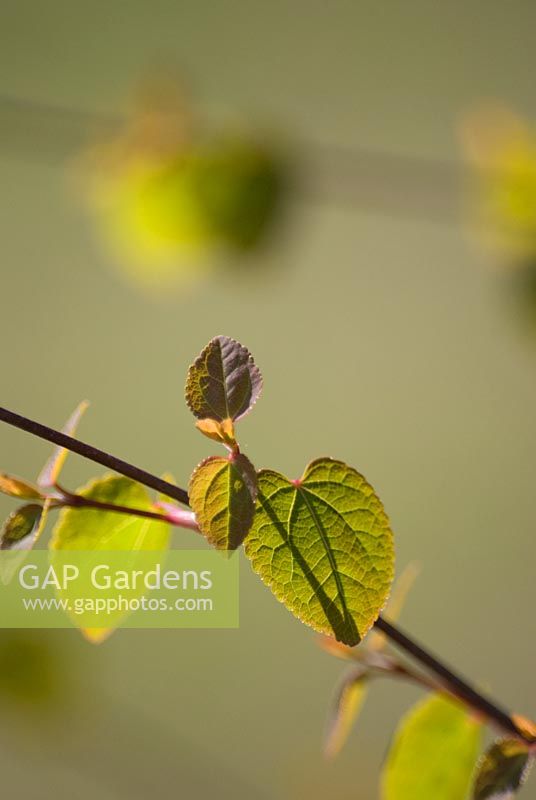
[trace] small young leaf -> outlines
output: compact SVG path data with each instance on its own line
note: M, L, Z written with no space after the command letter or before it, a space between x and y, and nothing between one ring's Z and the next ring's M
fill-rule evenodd
M39 475L37 482L39 487L46 488L53 487L58 478L69 451L59 446L54 449L53 453L44 466ZM88 407L87 401L82 401L73 412L63 427L62 432L70 436L74 436L80 420Z
M258 472L258 498L252 529L245 542L245 550L253 568L281 602L304 623L349 645L356 645L372 626L386 601L392 580L394 563L393 537L382 503L362 475L342 462L322 457L308 465L301 480L293 482L276 472L265 470Z
M196 425L197 429L207 437L224 445L232 449L236 447L236 441L233 422L229 417L221 422L209 418L197 420Z
M35 504L28 504L18 508L8 518L4 524L0 537L0 550L11 551L10 556L3 558L0 562L0 579L4 585L9 584L18 568L20 567L39 538L44 529L51 500L46 499L43 505Z
M481 741L482 725L467 714L460 704L442 695L432 695L416 705L403 719L390 750L382 776L382 800L456 800L463 800L468 794Z
M164 550L169 546L170 526L166 523L158 520L98 509L84 508L65 508L61 512L52 534L50 547L54 550L111 551L115 550L128 551L124 560L129 569L135 569L137 551ZM77 494L97 501L149 511L155 510L148 494L143 486L127 478L113 475L108 475L92 481L86 486L77 490ZM111 625L107 628L86 628L81 631L86 638L95 643L99 643L109 636L124 616L125 612L110 615ZM73 621L80 626L80 618L74 616Z
M4 524L1 535L0 544L0 549L5 550L28 550L32 548L37 533L39 532L41 520L43 513L43 506L38 504L29 504L23 506L12 512Z
M208 418L220 422L227 420L236 421L245 415L258 399L262 386L261 374L248 350L236 341L224 336L218 336L210 341L190 368L188 372L185 394L187 403L195 417L204 420Z
M494 743L484 756L479 765L473 792L473 800L508 800L513 797L525 782L533 761L526 746L518 740L510 739L504 739Z
M528 718L518 714L513 714L512 718L517 727L524 735L530 739L532 739L533 743L536 743L536 723Z
M346 741L366 697L368 686L366 668L360 666L353 669L346 675L341 683L336 695L332 717L329 724L325 744L325 753L328 758L332 759L339 753Z
M17 477L9 475L5 473L0 473L0 492L19 499L36 500L43 499L43 496L39 490L31 484Z
M242 453L229 458L219 457L211 457L202 462L191 476L189 487L189 498L201 531L210 543L219 550L235 550L242 544L250 529L254 518L257 484L255 468Z

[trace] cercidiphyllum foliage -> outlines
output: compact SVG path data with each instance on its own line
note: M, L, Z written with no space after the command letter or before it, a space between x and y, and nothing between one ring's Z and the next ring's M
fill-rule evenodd
M63 508L53 532L50 545L51 549L59 551L76 550L86 553L102 551L125 551L129 554L125 561L131 570L136 568L136 553L147 551L163 551L169 547L170 527L168 523L160 520L122 514L110 510L83 508ZM87 486L77 489L77 494L90 500L147 511L154 511L154 506L146 489L140 484L125 477L108 475L91 481ZM107 628L81 628L84 635L92 641L99 642L111 634L125 616L125 612L120 610L107 616L110 623ZM69 588L59 590L60 598L63 594L69 599ZM80 627L80 617L74 614L73 621ZM138 591L143 594L143 588Z
M26 550L31 549L41 526L41 521L43 514L43 506L39 504L26 504L12 512L4 524L1 536L2 536L1 549L6 550L17 549Z
M432 682L413 672L385 650L385 635L375 630L364 648L352 649L372 627L387 600L394 572L393 535L381 501L365 478L349 465L331 458L319 458L309 464L300 480L291 480L272 470L257 471L240 451L233 425L251 409L260 394L263 379L248 350L236 341L220 335L209 343L189 371L185 396L202 433L226 446L228 457L209 457L194 471L189 486L192 509L187 527L197 526L214 548L234 551L242 542L253 568L281 602L301 621L325 635L324 646L331 652L355 663L339 688L326 749L331 756L341 748L363 701L369 678L376 674L405 675L429 687ZM51 538L51 567L75 549L99 558L103 550L120 551L121 563L133 570L144 552L155 555L169 547L171 517L162 519L144 486L125 477L104 476L79 489L77 495L64 492L56 483L67 452L57 447L34 485L11 475L0 474L0 491L31 502L14 511L4 526L1 547L15 550L14 559L23 558L41 532L48 509L73 503L73 507L63 507ZM402 721L385 765L382 784L382 800L463 800L470 789L484 725L447 694L432 694L410 711ZM497 741L480 762L474 786L473 800L507 800L523 784L531 759L530 749L518 740ZM75 615L73 620L91 642L103 641L122 621L127 612L119 610L108 615L105 628L94 628ZM405 574L388 608L395 619L403 598L415 574ZM511 719L528 742L536 738L536 726L520 716ZM63 429L72 436L87 404L81 404ZM147 590L139 584L120 588L128 597ZM71 609L69 591L64 584L56 589ZM11 562L14 572L19 562Z
M293 482L271 469L258 472L258 498L253 526L245 541L245 551L254 569L273 592L299 619L321 633L327 634L348 645L355 645L363 638L375 621L388 596L394 573L394 555L393 536L382 503L363 476L342 462L322 457L308 465L301 480Z
M402 720L394 739L384 767L382 778L382 800L464 800L469 792L481 743L483 729L482 724L469 714L465 708L457 702L443 695L432 694L416 705Z
M494 743L485 754L479 763L472 796L474 800L507 800L513 797L524 784L534 761L527 748L520 741L511 739L503 739Z
M262 376L249 351L239 343L225 336L218 336L211 340L188 371L185 393L188 406L197 419L209 419L222 423L226 420L236 421L248 413L259 397L262 387Z
M255 500L257 492L257 482L255 468L243 454L234 454L229 457L209 457L198 466L191 477L188 490L191 507L195 513L200 530L212 546L219 550L236 550L242 543L251 528L255 511Z

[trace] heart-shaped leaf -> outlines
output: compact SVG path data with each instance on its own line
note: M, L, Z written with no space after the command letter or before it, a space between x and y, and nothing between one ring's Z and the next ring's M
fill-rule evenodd
M513 797L525 782L533 761L526 746L520 741L512 739L506 739L495 742L484 756L480 762L473 792L473 800L507 800Z
M195 417L202 420L211 419L220 422L227 420L236 421L245 415L251 408L259 397L262 386L261 374L248 350L235 340L224 336L218 336L211 340L188 371L185 394L187 403Z
M168 549L170 529L168 524L158 520L100 509L84 508L67 508L62 510L52 534L50 546L52 550L113 551L125 551L125 569L136 569L136 552ZM86 486L77 490L77 494L92 500L147 511L155 510L148 494L143 486L127 478L113 475L108 475L92 481ZM82 628L83 634L91 641L97 643L108 637L124 616L126 612L119 611L109 616L110 626L106 628ZM73 616L74 622L80 626L80 617Z
M245 542L245 551L255 570L278 598L301 620L319 632L331 635L348 645L355 645L361 640L373 624L386 601L393 577L394 561L393 537L382 503L364 477L341 461L323 458L310 463L300 481L291 481L275 471L263 470L258 473L258 499L252 528Z
M191 476L189 487L189 498L201 531L210 543L219 550L234 550L240 546L251 528L255 511L256 485L256 472L250 461L243 454L233 454L230 458L218 457L211 457L202 462Z
M466 712L460 704L442 695L432 694L413 708L403 719L391 747L383 772L381 797L386 800L463 800L469 791L482 736L482 725Z

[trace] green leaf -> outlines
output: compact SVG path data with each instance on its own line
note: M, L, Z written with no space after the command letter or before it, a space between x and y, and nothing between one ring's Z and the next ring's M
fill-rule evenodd
M9 475L5 473L0 473L0 492L19 499L36 500L43 499L43 496L38 489L28 482L15 476Z
M219 336L210 341L188 371L185 394L187 403L195 417L199 419L210 419L222 422L229 419L235 421L244 416L251 408L259 397L262 386L261 374L248 350L236 341L224 336Z
M382 800L455 800L464 800L469 791L480 746L482 731L482 725L469 715L460 704L442 695L433 694L419 703L404 717L395 737L384 768L382 783Z
M53 487L58 478L69 451L61 447L56 447L40 473L38 479L38 486L45 488ZM82 401L73 412L62 429L62 432L70 436L74 436L80 420L88 407L87 401Z
M4 557L0 562L0 578L5 586L9 583L17 570L22 564L40 536L45 526L48 512L50 505L50 500L46 499L43 505L35 504L28 504L20 507L12 513L5 522L0 535L0 549L6 551L12 551L9 557Z
M319 632L331 635L348 645L356 645L372 626L386 601L393 576L394 562L393 537L382 503L362 475L342 462L322 457L308 465L300 481L291 481L274 471L263 470L258 473L258 498L253 526L245 542L245 551L254 569L273 592L299 619Z
M27 504L12 512L4 524L1 534L0 545L0 549L5 550L30 550L41 527L41 521L43 514L43 506L38 504Z
M243 454L234 454L228 458L211 457L202 462L192 474L189 485L189 496L191 505L202 533L215 548L221 550L235 550L242 544L251 527L255 511L256 485L256 472L250 461Z
M340 751L345 743L363 704L368 690L367 671L365 667L360 666L351 670L343 679L336 695L332 716L328 726L324 750L328 758L334 758Z
M533 762L527 747L517 740L511 739L504 739L494 743L484 756L479 765L473 793L474 800L507 800L513 797L525 782Z
M83 508L66 508L61 511L52 535L50 546L52 550L112 551L117 550L129 551L128 568L133 570L136 565L136 551L164 550L169 546L170 527L167 523L157 520L99 509ZM127 478L113 475L107 475L92 481L86 486L78 489L76 493L93 500L152 512L154 508L148 493L143 486ZM81 629L85 636L92 642L99 642L108 637L125 614L121 613L114 617L109 628L99 628ZM74 616L75 623L80 621Z

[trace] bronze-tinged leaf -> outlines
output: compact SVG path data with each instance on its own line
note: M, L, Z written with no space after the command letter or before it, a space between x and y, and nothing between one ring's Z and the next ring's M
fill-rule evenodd
M532 765L533 760L526 745L516 739L503 739L494 743L483 757L479 765L472 796L474 800L510 800L524 784Z
M244 416L251 408L259 397L262 386L262 377L249 351L235 340L224 336L219 336L211 340L188 371L185 394L187 403L195 417L202 420L211 419L220 422L229 419L235 421Z
M338 689L331 718L329 722L324 749L327 757L332 760L342 749L355 722L365 699L368 687L366 667L358 666L345 675Z
M231 449L235 448L237 443L235 437L233 421L228 418L220 422L210 418L202 419L196 421L196 426L199 431L209 438L222 444Z
M54 486L59 477L59 475L69 452L67 449L58 446L54 450L52 454L41 471L37 481L39 486L46 489ZM82 401L73 412L62 429L63 433L70 436L74 436L80 420L87 409L89 405L87 401Z
M243 454L235 454L227 458L221 457L209 457L198 466L190 478L189 495L191 506L195 513L200 530L210 543L218 550L235 550L242 544L250 529L254 518L257 483L255 468Z
M533 740L534 743L536 743L536 723L533 721L521 715L517 714L513 714L512 718L518 729L527 737Z
M43 496L37 488L28 482L15 476L9 475L5 473L0 473L0 492L16 498L31 500L36 500L43 499Z
M386 601L393 577L394 565L393 536L382 503L364 477L343 462L327 458L320 458L308 465L301 480L293 481L274 471L262 469L258 474L258 498L253 526L245 542L245 551L254 569L277 597L299 619L320 633L327 634L348 645L356 645L370 629Z

